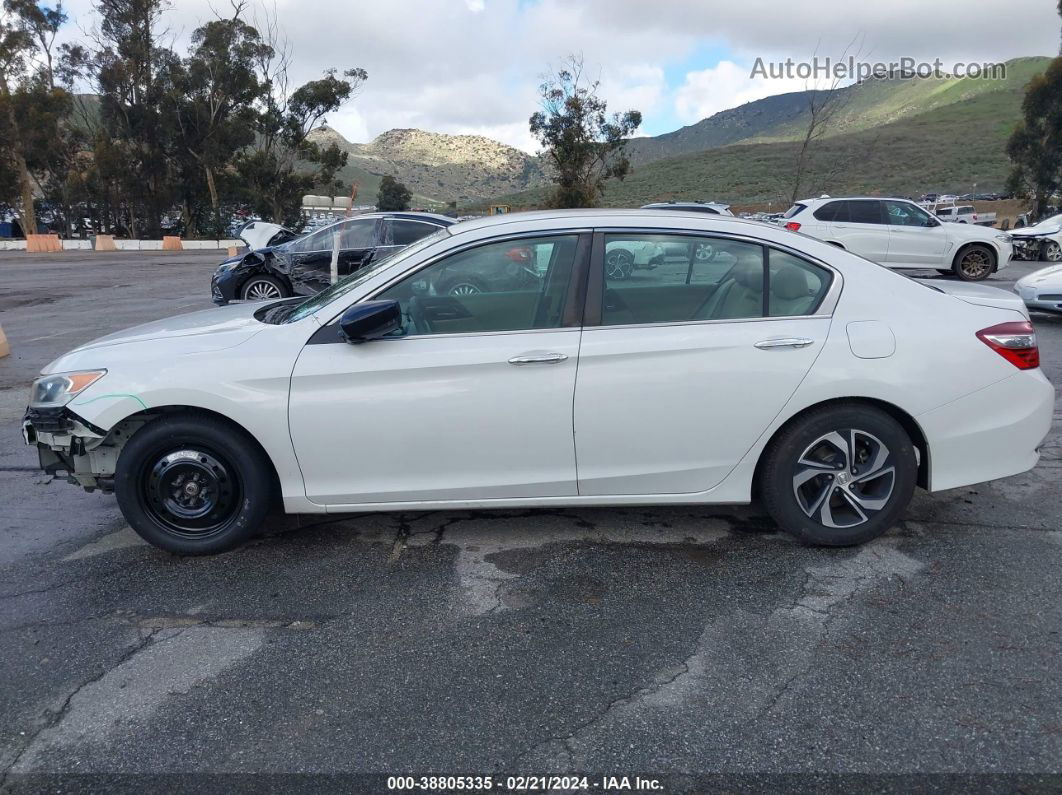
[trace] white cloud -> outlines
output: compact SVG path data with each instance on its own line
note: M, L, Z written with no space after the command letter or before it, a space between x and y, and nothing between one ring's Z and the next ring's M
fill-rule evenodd
M611 111L641 109L651 129L653 116L694 121L710 113L766 95L804 87L750 79L746 66L762 56L765 60L806 59L816 50L822 55L839 53L859 33L865 34L864 54L878 61L907 56L924 59L981 61L1057 52L1059 27L1054 4L1045 0L1009 0L1005 3L972 3L968 0L892 0L886 5L839 0L807 0L783 8L774 0L748 0L726 3L703 0L534 0L393 0L352 3L347 0L276 0L275 9L294 54L292 79L296 84L317 77L326 68L364 67L370 75L360 95L329 121L349 139L362 142L393 127L414 126L445 132L493 130L508 143L533 150L526 120L537 107L536 90L542 74L575 52L599 78ZM164 19L181 51L194 27L211 17L212 0L180 0ZM701 51L724 53L725 60L711 68L690 70L681 86L667 86L666 72ZM91 29L93 0L67 0L80 28ZM260 16L275 0L251 0Z
M675 103L676 115L685 122L692 123L724 110L772 95L804 90L805 85L803 80L772 80L750 76L751 68L728 61L722 61L716 67L687 73L683 85L676 90Z

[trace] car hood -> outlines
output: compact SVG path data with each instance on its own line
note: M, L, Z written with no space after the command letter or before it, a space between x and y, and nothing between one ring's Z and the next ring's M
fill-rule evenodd
M1022 299L1012 293L998 288L975 283L946 280L927 280L928 284L954 297L971 304L1013 310L1028 318L1028 312Z
M1051 283L1062 284L1062 264L1047 267L1034 272L1027 275L1018 280L1018 284L1023 285L1036 285L1038 286Z
M1009 231L1010 236L1017 238L1023 238L1049 236L1057 235L1060 231L1060 227L1057 223L1053 225L1045 226L1037 225Z
M195 351L218 350L239 344L266 326L255 318L254 314L264 306L260 303L239 303L166 318L140 325L96 339L76 348L72 353L124 344L182 337L195 337L194 343L189 345L189 352Z
M245 242L251 251L267 248L274 237L281 233L284 239L290 239L295 237L295 233L280 225L262 221L256 221L248 224L241 231L239 236Z

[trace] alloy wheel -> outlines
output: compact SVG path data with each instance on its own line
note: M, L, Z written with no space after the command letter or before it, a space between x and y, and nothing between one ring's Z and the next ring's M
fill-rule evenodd
M978 280L986 277L989 273L991 269L991 263L989 255L986 252L979 249L972 249L964 254L960 263L960 269L967 278L973 280Z
M711 260L714 254L714 247L708 243L699 243L695 246L694 253L694 257L697 262L706 262Z
M1052 262L1057 262L1062 261L1062 247L1056 241L1048 241L1044 248L1043 253L1045 260Z
M481 293L482 291L478 286L472 283L460 283L453 286L447 291L450 296L466 296L475 295Z
M607 278L621 280L628 277L633 265L633 257L627 250L619 250L608 252L605 257L605 269Z
M896 484L896 469L889 450L877 437L863 430L849 428L830 432L819 437L806 448L795 465L792 480L797 503L806 516L828 528L851 528L864 524L888 505Z
M257 301L274 299L282 297L279 289L273 283L266 281L253 281L244 291L246 300L253 300Z

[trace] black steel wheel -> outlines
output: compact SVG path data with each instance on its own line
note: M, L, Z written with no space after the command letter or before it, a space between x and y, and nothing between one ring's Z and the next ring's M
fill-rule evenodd
M116 467L115 490L122 513L136 532L157 547L181 554L211 554L233 548L255 533L272 507L274 493L271 467L259 445L247 434L215 416L187 413L161 417L139 429L121 451Z

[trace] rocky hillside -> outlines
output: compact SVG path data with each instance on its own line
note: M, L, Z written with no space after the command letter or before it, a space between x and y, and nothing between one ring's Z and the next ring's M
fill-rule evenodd
M923 79L902 78L873 79L839 89L834 101L837 111L826 132L828 137L857 133L920 116L945 107L976 101L983 97L1004 92L1020 96L1029 79L1046 68L1051 59L1040 57L1026 57L1006 62L1006 79L995 80L947 77ZM723 111L678 130L653 137L633 139L628 145L635 165L741 143L762 143L800 140L807 131L809 108L809 92L797 92L772 96Z
M415 195L443 201L457 200L464 201L478 197L510 193L541 185L546 181L538 160L522 151L482 136L441 134L412 129L396 129L383 133L367 144L350 143L333 129L325 127L311 134L314 141L326 145L333 142L349 153L348 170L366 172L378 176L391 175L408 186ZM349 176L341 173L340 180Z

